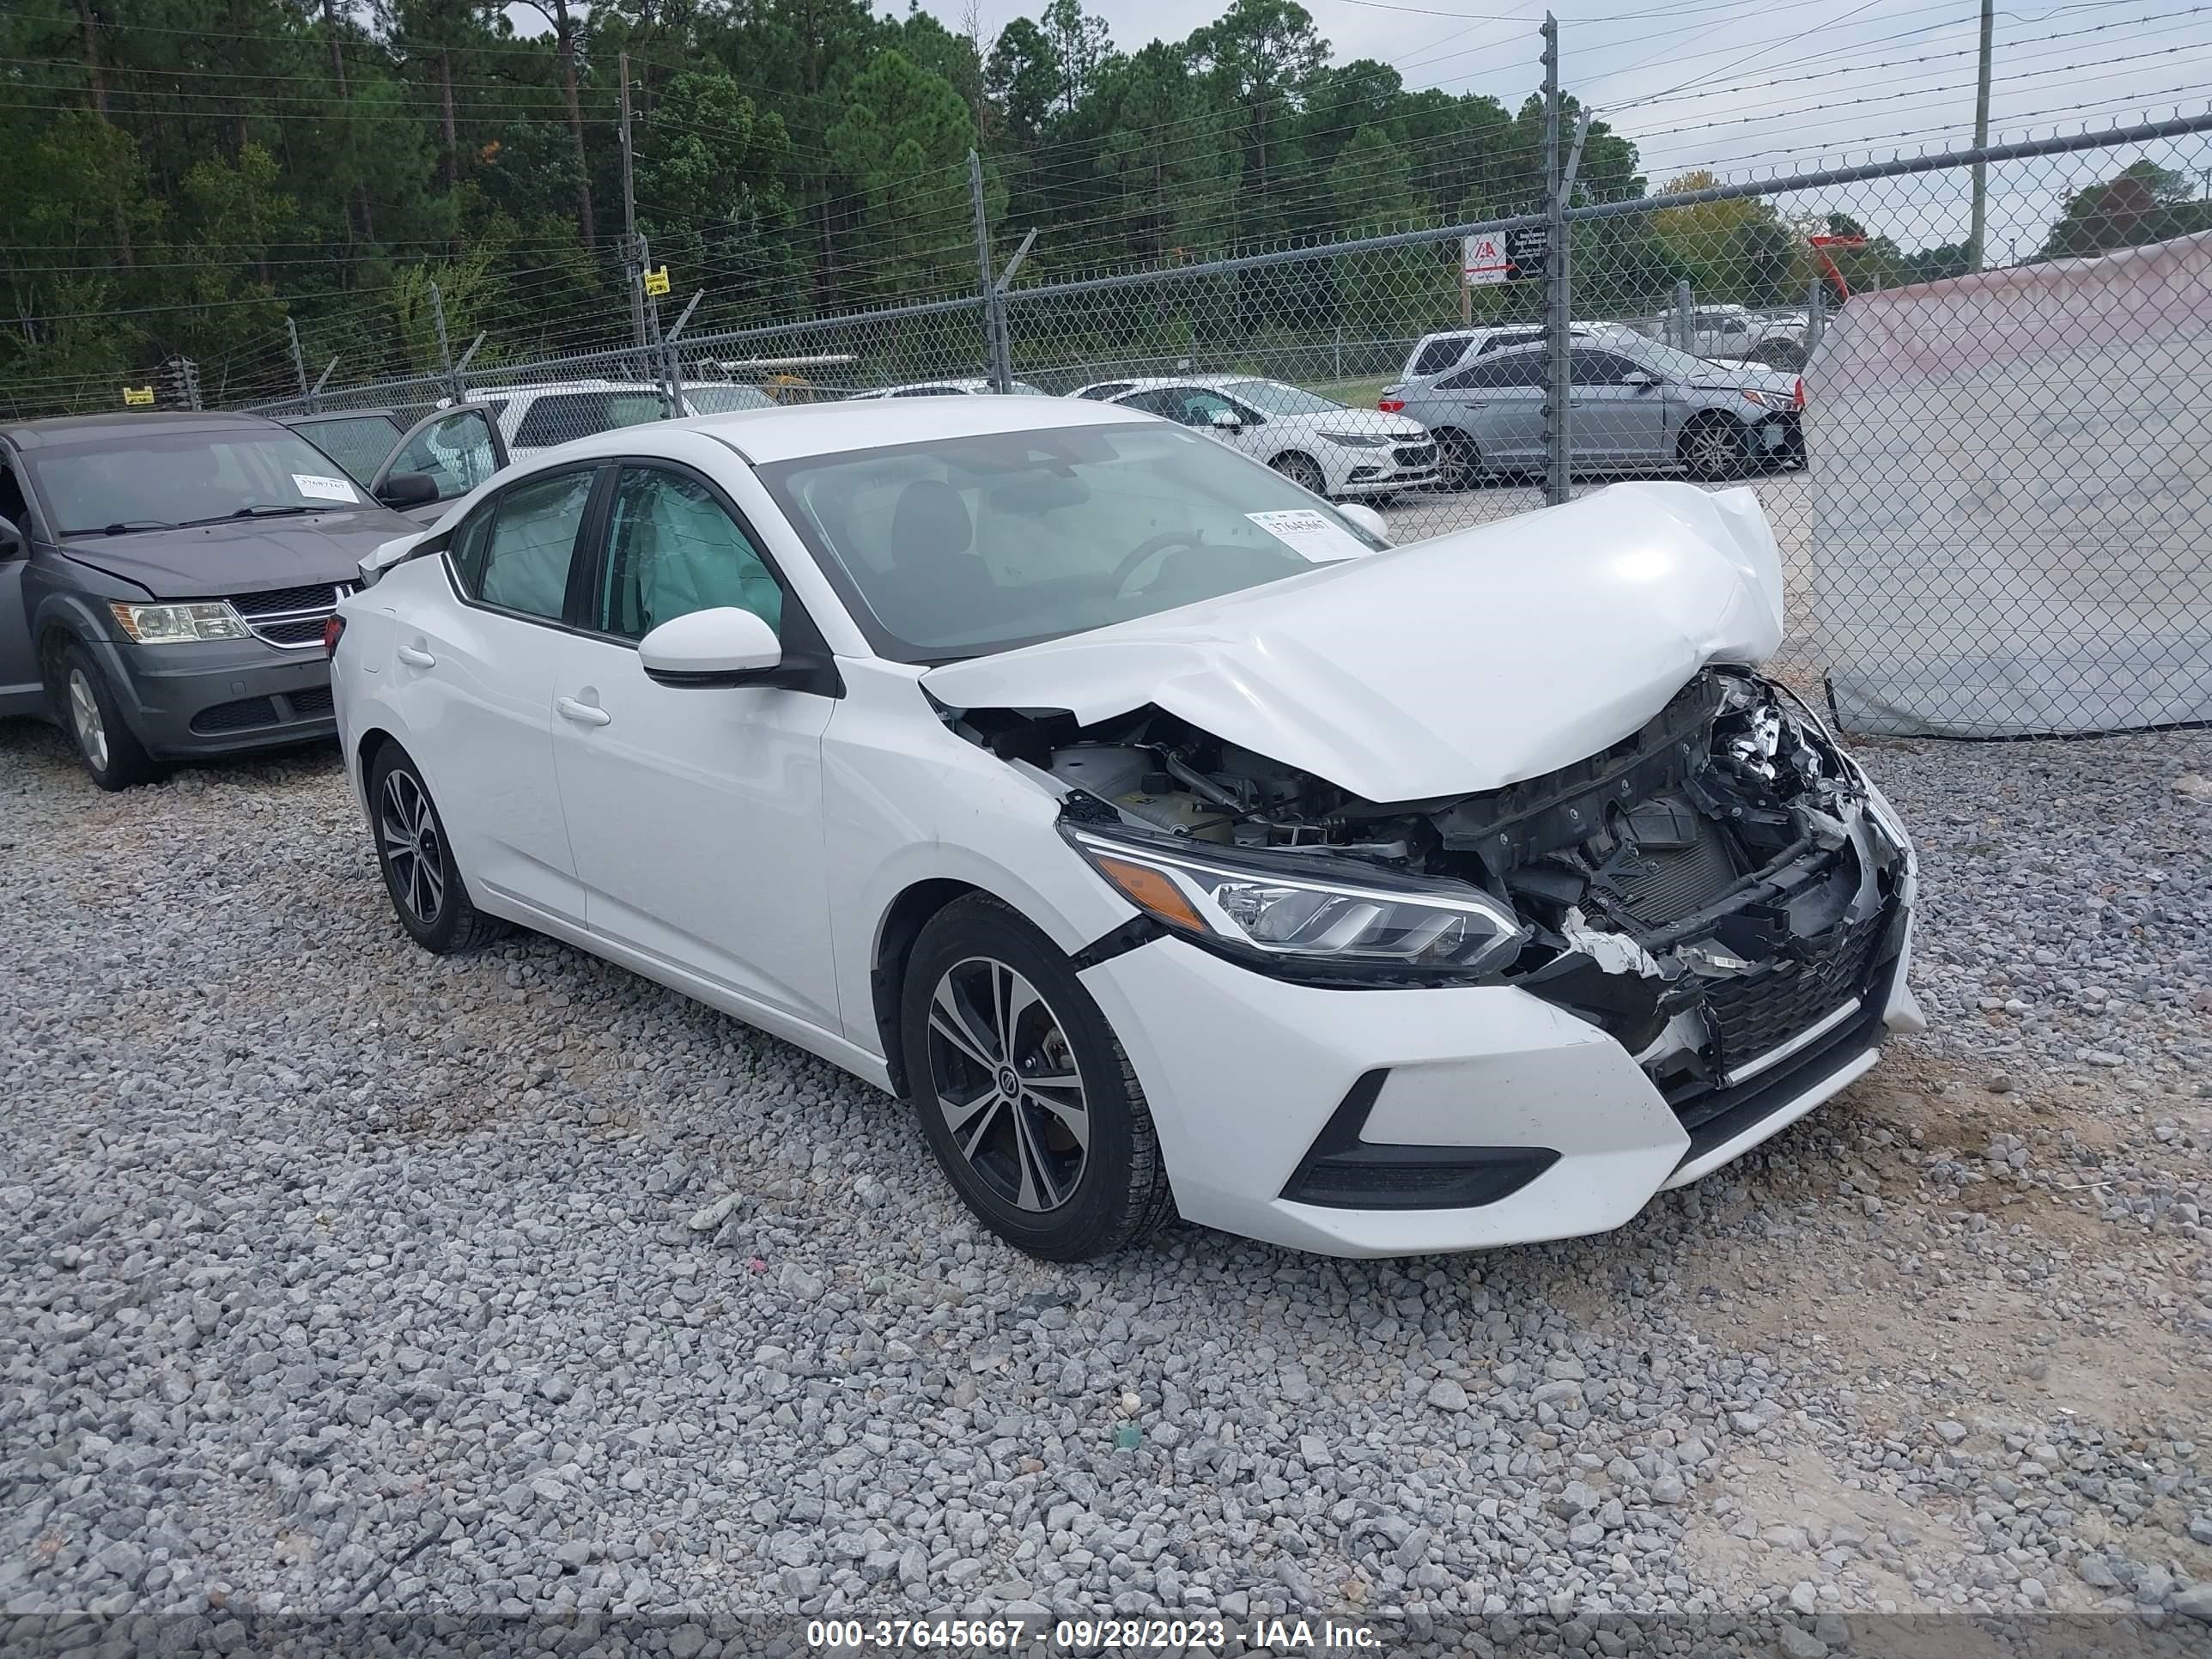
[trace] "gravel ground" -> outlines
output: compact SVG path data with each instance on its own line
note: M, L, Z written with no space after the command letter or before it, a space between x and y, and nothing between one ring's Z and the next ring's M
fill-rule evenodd
M216 1632L255 1611L714 1614L735 1609L1338 1611L1504 1639L1534 1618L1570 1645L1625 1650L1600 1614L1678 1610L1786 1619L1790 1659L1814 1659L1880 1610L2138 1609L2176 1634L2212 1629L2211 1261L2203 1214L2212 1157L2212 742L2201 733L2051 744L1877 746L1869 762L1921 838L1926 898L1916 981L1936 1025L1832 1106L1609 1237L1466 1257L1338 1263L1174 1227L1148 1249L1103 1266L1056 1269L1012 1255L968 1223L899 1109L819 1062L623 972L537 938L441 963L404 941L329 752L198 769L119 798L94 792L44 730L0 724L1 1099L0 1601L10 1612L176 1610ZM690 1626L665 1637L683 1659L707 1639Z

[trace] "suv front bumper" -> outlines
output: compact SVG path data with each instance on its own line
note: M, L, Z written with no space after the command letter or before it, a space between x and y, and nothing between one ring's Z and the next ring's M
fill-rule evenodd
M215 756L325 738L336 734L328 662L319 648L287 650L251 640L149 647L111 640L94 645L125 720L142 744L156 756L175 758Z

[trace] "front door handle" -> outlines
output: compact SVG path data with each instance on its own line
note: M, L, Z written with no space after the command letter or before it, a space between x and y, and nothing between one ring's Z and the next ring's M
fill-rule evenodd
M577 724L596 726L605 726L611 722L611 714L603 708L565 696L556 699L556 710L564 718Z
M399 661L420 668L428 668L435 665L436 659L430 652L414 646L402 645L396 648L395 654Z

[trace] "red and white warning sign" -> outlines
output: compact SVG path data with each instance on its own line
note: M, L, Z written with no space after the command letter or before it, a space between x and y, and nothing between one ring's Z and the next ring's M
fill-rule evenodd
M1506 239L1502 234L1476 234L1462 238L1463 283L1468 287L1506 283L1510 272Z

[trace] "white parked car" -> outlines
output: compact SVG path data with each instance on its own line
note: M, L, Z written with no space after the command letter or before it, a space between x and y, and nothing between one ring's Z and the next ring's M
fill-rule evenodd
M917 382L869 390L852 394L854 399L951 396L982 396L994 394L995 388L988 380L978 378ZM1011 395L1036 397L1050 395L1028 383L1017 380L1010 382Z
M1268 465L1315 495L1334 499L1389 495L1437 482L1437 450L1425 427L1399 415L1356 410L1286 383L1245 375L1192 376L1109 380L1078 389L1072 397L1087 401L1111 403L1154 414L1201 431Z
M1036 1255L1079 1260L1132 1243L1167 1216L1335 1255L1399 1255L1601 1231L1763 1140L1871 1066L1885 1032L1921 1024L1905 979L1915 875L1898 818L1810 708L1754 669L1780 639L1780 560L1752 494L1641 483L1416 546L1387 550L1364 508L1331 508L1243 455L1173 424L1103 404L981 398L897 411L835 404L639 426L516 465L429 531L372 554L330 634L343 750L400 924L431 951L462 950L520 922L703 1000L908 1099L953 1188L994 1232Z

